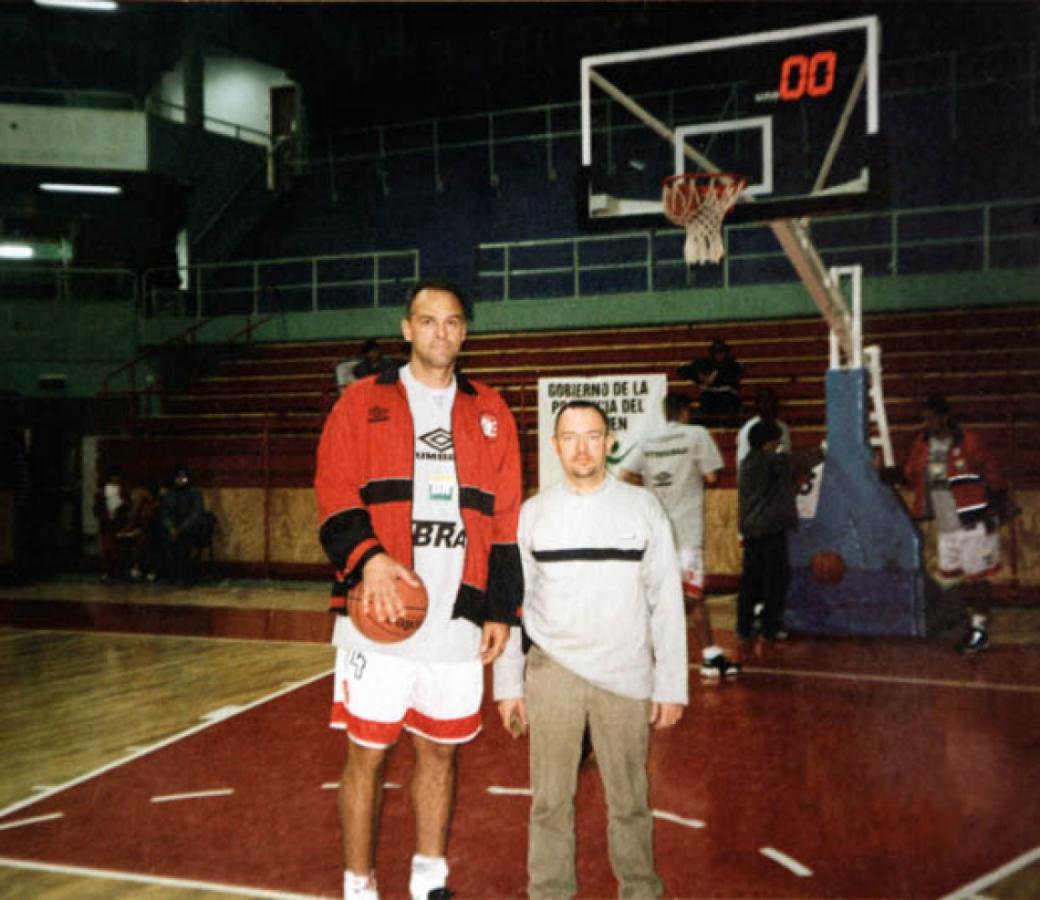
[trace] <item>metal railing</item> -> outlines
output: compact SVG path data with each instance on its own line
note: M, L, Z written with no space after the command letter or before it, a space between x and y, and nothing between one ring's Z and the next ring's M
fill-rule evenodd
M0 299L28 301L72 301L79 302L102 301L125 301L136 304L138 286L137 274L130 270L118 268L76 268L57 265L44 266L38 265L2 264L0 268Z
M133 432L140 418L153 412L153 400L162 389L161 378L161 358L168 350L192 345L198 343L198 333L215 320L211 318L197 321L180 333L169 338L159 344L147 348L136 356L107 373L103 378L99 394L100 398L125 399L127 406L127 425L129 432ZM274 317L267 315L255 321L251 315L246 317L243 327L224 338L224 345L232 345L241 340L247 344L252 343L255 332Z
M419 280L420 254L418 249L320 256L310 256L202 264L177 268L154 269L144 272L142 313L146 317L183 316L202 318L221 315L302 312L356 308L377 308L401 303L403 289Z
M440 170L442 153L449 150L480 149L486 153L488 181L493 188L499 185L498 151L517 144L544 145L546 172L552 182L558 177L555 155L559 142L580 136L580 102L560 101L429 119L393 122L315 135L311 141L312 152L300 165L327 179L330 196L338 195L336 165L370 161L383 184L384 192L389 192L386 165L394 158L424 156L430 157L429 175L438 191L443 189ZM882 61L882 101L897 102L903 98L927 96L947 109L950 138L959 135L961 110L968 107L963 97L980 88L1001 85L1023 98L1024 120L1034 129L1040 119L1040 55L1037 42L1015 42ZM736 116L747 104L746 87L737 82L676 87L670 90L635 94L641 104L651 106L668 126L675 124L674 110L683 106L683 96L700 93L714 97L717 118ZM594 131L610 136L646 129L624 117L611 116L611 102L601 98L593 103ZM683 116L683 122L698 121L697 117Z
M478 248L480 294L483 301L574 299L595 295L728 287L744 284L798 280L784 253L771 238L767 225L740 225L725 229L726 254L718 267L688 268L682 257L683 230L676 229L522 241L481 243ZM827 265L861 262L867 275L883 276L1040 267L1040 197L1011 201L903 209L821 219L811 225L812 237Z

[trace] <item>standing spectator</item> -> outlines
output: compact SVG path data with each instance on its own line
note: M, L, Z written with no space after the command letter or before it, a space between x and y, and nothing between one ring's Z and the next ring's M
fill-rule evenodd
M663 402L666 424L643 435L627 459L620 473L622 479L630 483L649 487L661 502L670 519L675 540L683 592L692 615L702 652L701 674L706 677L735 676L740 673L740 665L728 659L721 648L715 644L704 594L705 571L704 554L704 483L715 484L722 465L722 458L712 437L706 428L690 423L692 416L688 397L670 391Z
M738 600L737 633L741 638L750 639L756 607L761 605L763 635L768 641L785 637L781 625L786 592L790 576L787 552L787 531L797 526L793 471L789 455L778 452L782 431L776 422L760 421L749 432L750 451L740 466L738 479L738 525L743 538L743 564Z
M176 580L184 580L188 575L188 570L193 552L208 545L211 535L210 520L205 510L202 495L191 482L191 476L187 467L179 466L175 471L169 491L162 497L161 516L164 535L172 577Z
M701 388L700 411L707 416L734 416L739 414L741 406L740 383L744 373L744 366L733 357L727 343L721 339L715 339L710 346L707 357L691 361L678 369L678 376L688 379Z
M553 443L564 473L564 481L526 501L521 512L519 539L525 582L523 629L532 644L527 655L525 680L520 628L514 629L506 653L495 666L495 695L503 725L515 735L530 726L530 775L533 794L528 841L529 898L571 897L576 893L574 804L583 732L588 725L608 803L610 860L622 897L658 897L663 887L654 867L647 770L649 727L666 728L678 723L688 696L687 656L681 586L670 522L652 493L628 485L606 473L606 456L611 443L607 419L599 407L587 401L571 401L558 412Z
M923 404L924 429L916 436L904 469L905 478L913 488L913 515L918 518L935 518L938 532L938 563L941 575L948 580L962 579L961 588L970 617L968 627L955 649L962 654L974 654L989 648L987 625L992 602L989 578L1000 568L999 524L1007 519L1010 507L1007 486L1000 462L986 446L980 433L962 427L953 419L946 397L931 394Z
M360 584L363 605L383 620L401 613L394 581L422 579L430 600L425 624L409 639L397 644L376 644L363 637L348 617L337 618L333 638L337 649L332 727L346 728L349 740L340 796L345 864L344 897L373 899L378 896L373 868L386 754L404 729L412 733L415 752L412 793L416 840L409 887L411 898L448 898L446 852L455 786L456 748L479 733L484 665L502 653L522 600L522 574L515 536L521 496L519 443L513 416L497 392L456 372L455 365L467 330L465 297L456 286L433 280L418 284L409 299L401 331L411 346L410 363L351 384L328 416L319 446L315 482L322 544L338 573L332 609L343 613L347 590Z
M775 422L779 427L781 432L779 452L790 454L792 449L790 434L790 430L786 423L779 419L779 401L777 395L771 388L763 387L758 390L755 397L755 408L756 414L747 421L740 429L737 436L736 464L738 468L750 449L749 437L751 429L760 421Z
M99 525L99 550L102 568L101 581L108 581L120 574L121 562L120 545L117 535L123 528L129 516L129 498L118 468L111 468L106 473L101 487L96 491L93 507L93 511Z

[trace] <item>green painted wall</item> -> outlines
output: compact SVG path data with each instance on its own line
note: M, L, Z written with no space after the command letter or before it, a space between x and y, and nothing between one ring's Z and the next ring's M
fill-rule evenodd
M104 375L135 355L138 340L132 303L21 303L9 301L0 304L0 389L31 395L42 393L37 385L38 374L61 371L69 375L66 396L91 396L99 390ZM702 289L654 294L619 295L571 300L518 300L477 304L471 330L476 333L563 329L677 322L681 323L816 315L815 308L800 283L711 290ZM1031 303L1040 303L1040 272L1033 269L864 279L864 312ZM399 336L400 308L333 311L281 315L261 326L256 336L260 341L300 341ZM173 319L141 323L140 345L153 345L186 330L195 320ZM223 342L243 329L246 318L239 316L209 322L197 335L201 342Z
M93 301L82 303L48 300L22 303L11 301L0 302L0 390L16 392L26 396L55 396L83 397L96 394L105 375L137 354L136 323L132 301ZM43 374L62 374L66 376L66 387L59 391L39 388L38 379Z

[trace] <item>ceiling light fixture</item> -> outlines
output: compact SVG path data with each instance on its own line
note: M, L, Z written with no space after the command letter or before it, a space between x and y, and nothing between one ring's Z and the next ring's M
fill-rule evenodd
M38 186L42 191L57 193L73 193L103 195L117 195L122 193L122 187L115 185L60 183L42 183Z
M35 4L42 7L55 8L83 11L101 11L106 12L115 11L119 5L113 0L34 0Z
M34 255L34 251L32 247L26 244L4 243L0 243L0 259L13 260L21 260L32 259Z

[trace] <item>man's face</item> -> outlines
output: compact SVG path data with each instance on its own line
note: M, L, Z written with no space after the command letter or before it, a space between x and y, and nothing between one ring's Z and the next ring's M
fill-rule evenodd
M402 334L412 347L412 358L428 368L441 369L453 366L466 336L466 322L462 305L459 299L448 291L425 289L415 297L408 317L402 320Z
M553 444L567 480L577 487L591 487L597 485L606 474L606 459L610 444L610 436L602 417L596 410L585 408L572 408L564 411L558 422Z

